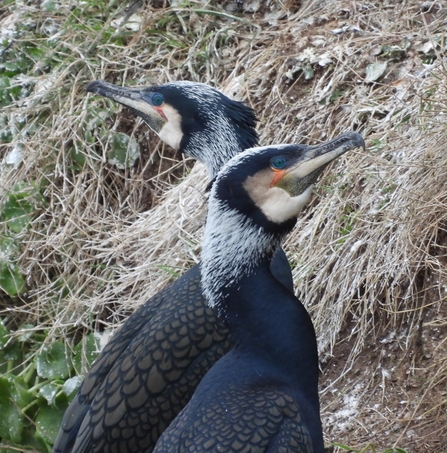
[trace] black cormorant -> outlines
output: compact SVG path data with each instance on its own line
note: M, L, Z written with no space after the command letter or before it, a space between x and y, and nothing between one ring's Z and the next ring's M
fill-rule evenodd
M217 90L205 84L186 81L175 82L143 88L132 88L120 87L98 80L90 83L86 88L88 92L96 93L111 99L127 107L143 119L146 123L164 142L188 156L197 159L206 166L211 180L215 177L224 164L238 152L257 145L258 135L255 129L257 120L253 109L240 102L232 100Z
M218 175L211 190L201 260L202 287L210 305L216 308L229 325L236 346L215 364L202 380L190 401L162 435L153 453L178 452L255 453L268 452L324 453L324 448L319 409L318 386L318 359L316 337L310 316L291 291L278 282L270 270L271 259L280 246L283 238L295 225L297 216L308 200L317 177L328 163L350 149L365 146L360 134L348 133L312 149L298 145L284 145L250 149L232 159Z
M205 373L232 345L226 325L216 316L215 310L208 307L202 295L200 283L200 267L196 265L177 280L155 295L132 314L114 334L91 368L65 414L53 448L54 453L150 453L159 436L188 401ZM212 180L230 158L243 150L257 145L258 136L255 130L256 120L253 110L241 103L230 99L211 87L200 83L178 82L143 88L118 87L102 81L94 81L88 85L87 90L115 100L134 111L168 144L205 164ZM290 267L281 249L275 256L271 272L291 290L293 285Z

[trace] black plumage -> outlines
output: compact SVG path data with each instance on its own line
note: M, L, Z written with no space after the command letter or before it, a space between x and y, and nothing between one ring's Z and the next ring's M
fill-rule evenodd
M151 452L160 435L190 398L204 374L232 345L227 326L218 318L215 310L208 307L203 297L200 282L200 265L195 267L150 299L131 315L113 336L93 365L65 414L53 449L54 453L109 452ZM211 178L215 177L225 162L244 149L257 144L256 119L252 109L225 96L207 85L185 82L174 83L141 89L127 89L96 80L88 86L88 90L110 98L127 106L144 119L148 125L166 141L187 155L197 158L207 166ZM292 289L291 270L284 254L280 249L272 262L272 272L287 288Z
M350 149L365 145L359 134L349 133L313 149L298 146L255 148L233 158L217 177L210 195L208 217L204 235L202 257L202 285L210 305L219 308L220 316L227 321L235 342L235 347L215 364L201 381L191 400L162 435L153 453L182 452L250 453L277 452L324 453L324 447L319 410L318 387L318 358L315 331L307 311L290 290L278 282L271 272L271 261L283 238L294 226L298 214L309 199L313 183L328 163Z

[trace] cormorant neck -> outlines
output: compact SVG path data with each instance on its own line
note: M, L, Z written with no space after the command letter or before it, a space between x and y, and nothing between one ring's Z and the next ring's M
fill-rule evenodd
M207 222L204 235L201 267L203 292L210 305L217 307L219 316L223 317L230 327L237 348L265 363L291 385L309 389L309 394L314 406L318 408L318 357L314 327L308 313L292 292L279 282L270 271L271 260L283 237L291 227L290 223L283 229L271 230L270 234L260 225L219 199L215 198L210 200Z
M180 151L186 155L194 158L202 162L207 168L210 180L213 180L224 165L233 157L246 149L256 146L258 142L256 133L254 129L248 129L244 127L237 127L233 120L229 120L227 116L220 111L215 111L208 120L210 125L202 130L197 130L189 134L185 134L180 144Z
M255 267L259 267L262 263L269 268L270 260L280 245L283 234L270 234L258 225L255 225L251 219L228 206L225 202L215 199L209 206L206 226L203 241L201 268L203 292L211 307L217 307L219 313L225 318L225 300L227 296L223 290L230 287L236 287L242 278L252 273Z
M253 260L254 254L245 254L250 251L246 248L239 250L239 258L232 256L233 261L214 268L217 275L222 274L224 278L214 278L210 276L207 282L203 272L209 269L207 259L202 259L202 285L207 293L207 298L211 294L218 308L219 316L225 320L231 331L237 350L257 357L257 362L261 361L265 363L285 380L302 389L306 388L313 404L318 408L318 356L315 331L309 315L304 307L296 298L293 293L278 281L270 271L271 258L268 253ZM241 238L238 230L233 230L233 235ZM232 246L224 249L229 252ZM235 272L229 272L234 269L240 269Z

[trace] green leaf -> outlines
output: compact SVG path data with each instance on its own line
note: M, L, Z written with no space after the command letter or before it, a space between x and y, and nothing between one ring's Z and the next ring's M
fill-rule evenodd
M5 258L9 257L15 254L19 249L16 242L11 238L9 237L5 237L0 240L0 251L1 255Z
M26 323L20 326L20 334L17 338L17 341L21 343L25 343L31 340L31 339L35 333L35 326L32 324Z
M120 169L130 168L135 162L139 156L139 147L138 143L127 135L123 133L118 133L113 135L111 144L111 148L109 152L108 160L110 164L114 165Z
M25 290L25 279L19 268L16 264L9 262L2 262L0 265L0 288L10 296L15 296L24 292Z
M309 80L313 78L314 76L314 71L311 65L306 65L303 69L304 76L305 80Z
M45 11L51 12L55 11L56 7L56 4L54 0L44 0L41 5L41 8Z
M21 231L28 226L31 221L31 217L27 214L25 210L20 207L11 206L10 202L10 206L4 207L2 214L2 220L7 221L7 225L12 231L17 233Z
M70 155L74 162L80 166L81 167L83 167L86 161L86 157L84 153L82 151L78 151L77 147L73 146L70 151Z
M367 66L366 71L366 78L365 80L367 83L376 81L377 80L381 77L382 77L385 72L387 68L387 62L382 62L384 63L377 62L379 63L374 63Z
M15 402L20 408L24 408L32 401L33 397L29 390L27 385L22 377L18 376L14 376L12 381L13 389L13 393L12 395Z
M100 344L99 339L95 337L96 336L92 333L83 338L74 348L73 364L74 368L78 374L82 374L88 369L89 369L94 360L96 359L99 353L100 348Z
M19 443L21 440L21 436L24 426L24 417L16 400L18 396L12 378L0 377L0 411L2 422L0 425L0 437L4 440L9 440L15 443Z
M55 439L61 424L62 418L66 408L60 408L45 406L41 406L39 410L35 420L36 424L36 431L35 438L42 440L46 443L51 445L54 444Z
M80 386L82 382L82 380L79 376L75 376L71 378L66 380L64 384L62 389L66 396L69 397L73 396L76 391Z
M35 361L37 374L41 377L47 379L66 379L68 376L72 367L69 352L67 346L61 342L56 342L48 346L44 346L40 352L36 356Z
M40 388L39 392L39 396L45 398L49 406L50 405L54 405L55 399L56 396L59 390L59 386L55 385L54 383L50 383Z
M6 222L10 229L15 232L19 232L28 226L32 219L30 215L34 210L33 205L27 200L34 190L33 188L28 186L23 182L16 184L6 198L1 213L1 219Z
M393 60L401 61L405 58L407 54L405 50L396 45L383 45L381 51L383 57L387 57Z
M21 353L19 344L15 341L11 341L13 342L9 342L4 351L4 356L5 360L10 361L15 361L20 359L21 357Z

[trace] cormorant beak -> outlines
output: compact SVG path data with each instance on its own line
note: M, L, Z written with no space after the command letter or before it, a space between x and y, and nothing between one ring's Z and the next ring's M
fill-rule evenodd
M332 140L317 146L310 147L300 155L294 163L284 170L275 170L271 185L285 190L293 197L300 195L312 185L313 185L326 166L332 161L348 151L360 147L365 149L365 144L364 140L360 134L353 132L348 132Z
M120 87L100 80L92 81L86 88L86 91L98 94L113 100L127 107L143 119L154 132L159 133L168 120L163 110L163 105L157 106L151 103L151 93L150 89Z

